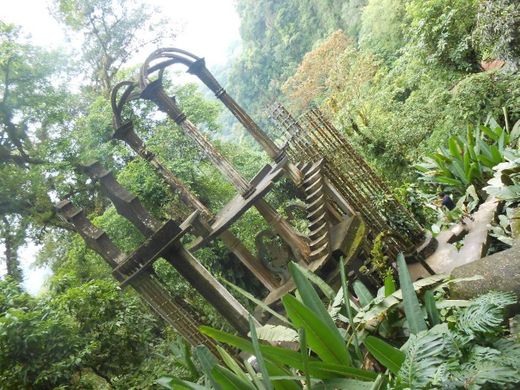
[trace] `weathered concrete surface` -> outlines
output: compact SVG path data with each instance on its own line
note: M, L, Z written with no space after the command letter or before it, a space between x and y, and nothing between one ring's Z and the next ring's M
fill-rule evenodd
M486 254L489 242L488 226L495 218L498 209L499 201L494 198L490 197L480 206L477 212L473 215L474 221L471 226L468 233L464 238L463 245L454 261L448 266L452 269L446 269L445 272L449 272L455 268L476 261Z
M469 299L485 293L492 290L499 291L514 292L520 300L520 242L516 241L514 246L509 249L483 258L461 266L454 269L451 274L455 278L481 275L484 279L473 281L456 283L451 286L451 296L455 299Z
M438 244L437 248L433 254L426 259L426 261L431 268L437 273L443 273L446 271L442 271L442 263L448 262L458 254L457 248L449 242L455 237L465 234L466 230L466 226L458 224L448 229L443 231L436 237ZM424 278L430 275L426 269L419 263L413 263L408 265L408 268L412 278L414 281L420 278Z
M472 222L468 217L464 219L465 225L459 224L446 231L441 232L437 237L438 247L434 254L426 259L426 263L437 273L449 273L456 268L475 261L481 258L486 251L488 242L488 225L494 220L497 210L498 202L495 198L490 198L479 207L479 210L472 215L474 219ZM426 271L419 263L408 266L413 280L430 275ZM467 232L463 239L463 244L460 252L452 242L457 241L456 237L461 236Z

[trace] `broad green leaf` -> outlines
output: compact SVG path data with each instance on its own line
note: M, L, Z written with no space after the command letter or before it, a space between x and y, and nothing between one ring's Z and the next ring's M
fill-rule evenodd
M251 301L265 311L266 311L287 325L290 325L288 319L283 316L279 313L272 309L261 300L256 298L250 293L235 285L227 280L223 280L225 284L226 284Z
M231 371L223 367L219 366L215 366L212 370L211 375L217 384L218 383L224 390L256 390L254 386L249 381L245 381L241 379Z
M314 273L294 262L294 265L304 276L318 287L329 300L333 300L335 295L334 290L322 279Z
M328 363L317 361L309 361L309 369L311 376L313 376L322 379L327 379L338 378L338 376L359 379L369 381L373 380L378 376L375 372L342 365Z
M514 143L519 139L520 135L520 120L518 120L514 125L511 131L510 136L510 143Z
M309 359L309 372L314 378L321 379L327 379L341 377L346 377L364 380L374 380L377 376L374 372L336 364L326 363L311 357ZM267 345L260 345L260 349L265 359L281 366L288 366L303 371L304 368L300 353L286 349ZM199 331L216 340L238 348L243 351L253 354L253 347L250 341L244 338L227 333L210 327L202 326Z
M192 390L207 390L207 387L202 386L198 384L175 378L163 377L157 380L157 384L158 384L170 390L177 389L181 390L185 389Z
M399 370L401 366L405 359L405 354L401 351L382 340L373 336L367 336L364 342L364 344L368 350L374 357L377 360L384 366L389 369L392 373L396 374Z
M289 270L297 287L297 291L301 296L303 304L315 313L318 317L322 319L323 323L333 331L337 332L337 328L318 295L306 277L292 261L289 265Z
M367 306L374 298L374 297L370 292L366 286L359 280L355 280L353 284L354 291L356 294L362 307Z
M210 381L213 387L218 390L220 387L214 380L211 373L212 373L213 368L219 363L209 349L206 346L200 345L193 348L193 354L195 358L199 361L202 370L207 377Z
M298 333L294 329L281 325L275 325L267 324L257 328L257 334L259 339L264 340L270 342L298 342Z
M256 327L255 322L251 314L249 317L249 321L251 338L255 356L257 360L258 365L262 374L262 381L266 390L273 390L272 384L269 378L269 376L260 347L260 346L256 332Z
M450 153L452 157L458 160L462 160L462 154L460 149L460 145L458 143L456 138L455 137L451 137L448 141L448 146Z
M303 369L303 365L301 361L301 356L299 352L293 351L288 349L267 345L261 344L260 349L264 357L269 360L280 364L285 365L299 369ZM214 339L240 349L242 351L254 354L254 349L251 341L242 337L233 335L226 332L209 327L203 326L199 328L201 332Z
M399 253L397 257L397 263L400 285L402 292L405 315L410 329L410 332L416 334L421 331L427 330L426 322L423 317L423 313L412 282L403 254Z
M390 274L389 274L385 276L384 283L384 296L387 297L392 294L396 291L396 287L394 279L392 275Z
M369 382L361 381L353 379L331 379L325 381L322 383L314 385L313 388L315 390L330 390L334 389L351 390L371 390L372 388L373 382Z
M499 139L500 135L499 133L494 131L488 127L486 126L480 126L481 131L491 140L496 141Z
M451 164L450 165L450 169L453 175L463 182L464 185L469 185L468 176L466 172L464 171L464 167L462 161L458 160L453 160Z
M498 164L503 161L502 153L501 152L498 146L494 145L490 145L490 151L492 156L492 160L494 164L493 166L497 165Z
M431 326L434 326L440 323L440 317L436 304L432 290L427 290L424 295L425 306Z
M458 186L462 184L461 181L460 181L456 179L444 176L439 176L435 177L435 179L438 183L443 184L454 186Z
M267 369L269 373L271 381L275 390L298 390L302 389L300 382L304 380L305 378L301 376L297 376L293 374L288 370L281 368L279 365L267 362L266 363Z
M243 380L248 380L248 379L247 375L243 372L239 365L236 361L226 350L221 347L217 345L216 347L224 363L231 370L238 376Z
M357 323L362 323L364 327L372 330L376 329L378 325L384 317L388 310L402 302L402 291L401 289L387 297L376 297L370 306L364 309L359 311L354 320ZM449 281L439 284L448 278L448 275L436 274L419 280L413 283L414 288L417 292L426 287L438 284L437 290L441 286L446 286L450 283Z
M331 329L325 325L324 321L306 306L291 295L287 295L281 299L288 315L296 328L305 328L309 346L323 361L333 363L349 365L352 363L344 341L337 328Z
M309 359L307 347L307 343L305 329L303 328L298 329L300 344L300 351L302 356L302 360L304 368L303 372L305 373L306 387L306 389L310 389L312 385L311 384L311 377L310 377L308 365Z

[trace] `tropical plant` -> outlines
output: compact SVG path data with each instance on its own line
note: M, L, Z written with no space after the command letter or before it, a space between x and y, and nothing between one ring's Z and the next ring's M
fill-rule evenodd
M494 388L513 389L520 381L520 343L514 338L509 337L503 325L505 307L517 302L514 294L491 292L471 301L452 301L442 298L446 287L453 282L441 274L412 284L403 255L399 254L397 261L401 290L396 291L392 279L385 280L385 285L376 298L358 281L353 286L360 304L352 302L344 272L341 272L342 286L327 310L310 281L298 265L290 264L290 271L297 287L297 295L286 295L282 300L287 317L275 314L283 325L260 327L250 317L250 340L207 327L201 329L206 335L256 357L255 370L248 361L243 363L246 371L222 348L218 348L220 362L205 348L196 354L205 374L207 386L216 389L240 388L249 389L299 389L304 388L325 389L330 388L353 389L430 389L442 387L452 389L475 388ZM167 388L203 389L199 384L165 376L157 382ZM389 321L404 324L399 335L386 341L370 334L390 326ZM284 348L260 342L260 333L271 342L286 342L296 348ZM330 298L331 295L323 281L314 276L312 282ZM416 292L426 287L423 307ZM406 317L392 316L397 311L404 311ZM399 341L403 335L406 342Z
M520 156L517 151L512 158L508 158L508 161L501 163L494 167L494 176L488 182L488 186L484 187L484 191L490 196L504 202L501 213L498 216L496 222L490 225L490 235L508 246L513 244L511 221L514 219L517 212L518 203L520 202ZM520 121L515 125L515 129L520 127Z
M488 125L481 125L474 128L469 126L465 138L458 136L450 137L446 147L441 146L438 151L415 166L420 175L419 179L431 185L440 185L448 190L461 194L465 192L467 187L473 184L478 193L492 174L494 167L504 161L504 159L512 156L512 152L508 145L516 141L519 135L501 127L492 119Z
M486 193L500 200L515 202L520 201L520 154L517 152L505 162L499 164L494 167L494 176L488 182L488 186L484 187Z

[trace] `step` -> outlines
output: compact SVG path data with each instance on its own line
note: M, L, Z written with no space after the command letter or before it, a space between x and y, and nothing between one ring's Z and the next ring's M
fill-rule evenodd
M299 163L298 165L297 163L297 168L305 175L309 170L312 166L312 163Z
M317 260L315 259L325 256L323 255L328 255L329 249L329 244L327 241L326 243L317 249L311 252L309 256L310 261L312 261Z
M317 181L313 183L307 187L304 190L306 194L311 194L317 189L321 189L322 187L322 182L321 180L317 180Z
M328 231L326 232L318 238L312 241L311 242L309 245L311 249L311 251L317 247L321 246L323 244L324 240L327 241L328 241Z
M323 189L324 188L320 187L318 189L306 196L306 203L311 203L317 199L323 193ZM306 193L307 195L307 192Z
M306 205L306 210L308 213L312 212L318 208L320 206L324 204L324 202L325 198L323 192L318 198L309 204Z
M305 184L303 185L308 185L312 183L321 178L321 170L317 170L316 172L309 176L306 175L306 176L303 182Z
M325 215L326 214L322 214L315 220L310 223L309 229L312 233L313 232L323 224L326 224L327 222Z
M322 159L317 162L313 163L311 167L306 171L306 175L311 175L317 171L321 170L322 165L323 163L323 159Z
M319 219L320 216L325 213L325 206L326 205L322 204L318 206L314 211L307 214L307 218L311 223L318 219Z
M312 240L310 241L314 240L328 230L327 227L327 223L322 223L322 224L318 226L313 230L312 229L310 235L309 233L309 238Z

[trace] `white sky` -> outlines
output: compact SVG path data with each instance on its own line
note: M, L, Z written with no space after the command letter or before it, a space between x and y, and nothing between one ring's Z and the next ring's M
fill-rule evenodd
M239 17L235 10L233 0L142 0L150 5L159 7L163 11L161 16L171 21L172 26L181 26L182 30L172 43L175 47L182 48L206 59L208 64L225 63L228 47L239 39ZM13 23L23 26L24 30L32 35L32 42L37 45L56 47L64 44L64 36L61 27L48 12L50 1L46 0L3 0L0 9L0 20Z
M186 50L200 57L205 57L207 66L211 71L212 65L226 63L230 47L239 40L239 17L235 10L233 0L142 0L150 5L159 7L162 11L162 17L168 19L178 34L174 41L165 44ZM31 35L30 41L35 45L52 48L56 48L67 44L61 27L48 12L50 1L46 0L0 0L0 20L22 26L23 32ZM35 294L40 290L46 278L50 273L50 269L39 269L31 267L37 248L34 244L30 243L20 250L21 261L25 277L24 285L28 292ZM141 62L149 52L143 51L134 61ZM0 276L5 273L5 268L1 254L0 259Z

